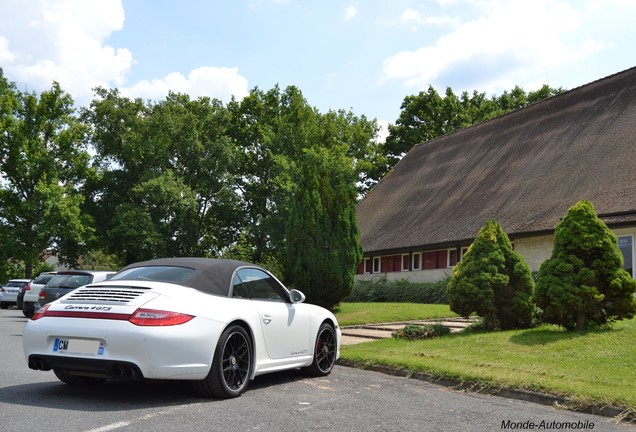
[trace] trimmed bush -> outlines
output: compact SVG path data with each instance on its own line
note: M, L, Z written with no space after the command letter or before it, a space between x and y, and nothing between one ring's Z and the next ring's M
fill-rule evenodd
M467 252L454 269L452 278L449 283L449 303L452 311L462 316L467 317L474 313L482 318L484 328L489 330L500 329L527 328L532 326L535 308L532 302L534 283L530 270L521 255L514 251L508 237L498 222L490 220L484 226Z
M434 304L448 304L447 286L449 278L433 282L414 282L403 279L395 281L388 281L386 277L370 281L357 281L351 293L342 301L349 302L384 302L407 303Z
M636 301L633 295L636 290L636 281L622 268L623 258L618 246L616 236L597 215L592 204L588 201L581 201L572 207L555 229L555 242L551 257L542 264L539 271L536 295L537 306L542 309L542 321L563 326L569 330L581 330L590 325L605 325L617 320L634 317L636 313Z

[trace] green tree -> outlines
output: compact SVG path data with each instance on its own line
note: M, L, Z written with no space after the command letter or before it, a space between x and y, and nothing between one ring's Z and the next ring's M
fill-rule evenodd
M350 293L353 287L355 271L362 257L362 249L359 239L359 232L355 215L356 192L353 160L345 154L346 146L340 146L340 151L334 148L328 150L324 148L307 149L303 156L300 180L295 191L286 231L286 281L292 286L304 292L309 302L331 309Z
M506 91L499 96L487 97L485 93L474 91L470 96L468 92L463 92L459 98L449 86L443 97L430 85L427 90L416 95L410 95L405 97L401 105L401 111L395 125L389 125L389 134L384 145L384 155L388 158L390 166L394 165L401 156L410 150L413 145L418 144L500 115L563 92L562 88L557 89L544 85L540 90L527 93L521 88L517 86L510 91Z
M237 239L243 218L239 198L233 187L234 181L228 170L234 162L233 146L227 135L228 111L219 101L206 98L191 100L187 95L169 94L165 100L155 103L122 97L117 90L97 89L97 97L83 114L85 121L93 127L92 141L97 151L96 163L100 174L92 179L87 189L90 199L86 211L95 216L100 235L95 248L117 255L126 263L162 256L216 256L229 244Z
M81 190L89 173L88 165L90 157L85 144L86 128L75 115L72 98L61 89L58 83L53 83L51 89L40 94L20 92L6 80L0 68L0 206L2 210L0 218L0 252L3 258L24 263L26 277L31 277L35 265L41 262L44 252L49 249L58 256L61 262L74 265L93 235L92 220L80 211L83 200Z
M489 330L497 329L526 328L532 325L534 307L532 301L534 283L529 268L521 256L513 250L511 242L498 222L491 220L486 223L465 255L455 268L448 286L449 301L451 310L466 317L473 313L483 318L483 327Z
M252 254L250 261L261 263L273 257L280 259L284 237L284 228L287 217L296 161L304 148L310 147L310 136L315 135L317 112L309 106L297 87L289 87L283 91L277 86L267 92L257 89L252 90L242 101L233 101L228 104L232 122L229 134L237 150L236 164L232 167L238 189L243 199L245 214L245 222L243 226L242 243L252 246L242 248L244 252L250 250Z
M570 330L580 330L590 323L602 325L621 319L634 317L636 313L636 300L633 295L636 290L636 281L622 268L623 258L617 244L617 237L597 216L593 206L589 201L583 200L569 209L567 214L556 227L555 232L554 247L550 258L541 265L538 276L536 299L537 306L542 309L542 318L544 322L558 324Z
M250 252L252 261L263 263L273 261L282 261L284 252L285 225L288 218L292 193L300 171L299 161L304 157L304 150L311 148L338 149L354 160L354 167L359 193L368 190L384 171L386 163L374 139L378 130L377 123L345 111L332 111L322 114L309 105L298 88L290 86L282 90L277 86L266 92L255 88L243 101L232 101L228 106L232 119L230 135L236 146L237 157L233 172L237 181L236 186L243 198L246 218L241 239L241 253Z

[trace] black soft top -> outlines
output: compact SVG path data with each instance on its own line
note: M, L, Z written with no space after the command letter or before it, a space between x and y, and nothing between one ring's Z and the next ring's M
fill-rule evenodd
M163 258L140 262L131 264L123 268L119 273L132 268L155 266L165 266L191 268L195 270L195 274L186 281L170 282L190 287L216 295L229 296L230 291L232 284L232 278L236 269L240 267L246 267L259 268L261 267L243 261L224 259L201 258L191 257L179 257L177 258Z

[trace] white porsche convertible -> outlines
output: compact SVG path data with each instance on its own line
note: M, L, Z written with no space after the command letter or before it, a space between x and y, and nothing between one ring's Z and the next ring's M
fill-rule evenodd
M70 384L97 384L109 379L144 379L191 380L196 392L205 397L236 397L245 391L251 379L260 374L301 367L313 376L329 375L340 354L341 333L335 316L324 308L303 303L305 297L300 291L287 289L271 274L258 266L240 261L199 258L165 258L128 265L109 280L79 288L38 310L23 329L23 347L30 369L54 372L61 381Z

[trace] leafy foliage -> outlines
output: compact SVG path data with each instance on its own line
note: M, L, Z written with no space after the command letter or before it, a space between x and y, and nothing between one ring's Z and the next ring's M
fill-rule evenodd
M306 150L302 164L302 174L295 193L287 227L286 258L286 279L292 286L303 291L309 302L331 309L350 293L353 287L355 271L362 257L362 249L359 239L359 232L355 214L356 192L352 160L344 154L320 148Z
M414 95L406 96L402 102L400 115L395 124L389 127L389 135L384 146L384 153L388 158L390 167L414 145L418 144L503 114L560 93L565 91L561 88L557 89L544 85L541 89L527 93L518 86L497 96L487 97L485 93L475 91L471 94L464 92L458 97L449 86L443 97L430 85L427 91Z
M60 85L54 82L50 90L42 92L39 97L35 94L18 91L13 84L7 82L0 70L0 177L3 181L0 185L0 255L4 261L8 259L24 263L24 273L27 278L32 276L34 266L40 262L45 251L51 248L62 262L74 264L93 235L92 218L87 214L81 212L83 197L80 191L86 179L90 174L88 166L89 156L84 144L87 128L75 117L72 98L61 90Z
M371 281L357 280L352 292L342 301L349 302L385 302L408 303L431 304L448 304L447 286L450 278L440 280L432 282L414 282L404 279L394 281L390 281L383 277Z
M530 327L533 320L534 307L532 301L534 282L529 268L521 256L514 251L507 235L496 221L491 220L481 229L472 245L462 259L454 269L452 278L448 285L450 309L466 318L474 312L482 318L484 327L489 330L498 328L505 329Z
M255 88L243 101L233 101L228 106L231 122L228 133L235 147L235 164L230 168L235 180L235 185L243 199L244 219L241 228L241 242L244 246L250 244L251 255L246 259L255 262L270 260L282 260L284 252L285 229L292 203L291 198L301 173L300 163L306 150L322 148L328 152L343 152L353 160L354 178L360 193L370 188L384 171L383 158L378 145L372 140L379 130L376 122L344 111L330 111L324 115L309 105L298 88L291 86L283 90L277 86L266 92Z
M581 330L591 324L604 325L623 318L632 318L636 313L636 300L633 295L636 290L636 281L622 268L623 258L617 244L617 237L597 216L591 202L583 200L579 202L568 210L567 214L556 227L554 247L550 258L541 265L538 276L536 303L543 310L542 317L543 322L558 324L570 330L574 329Z
M217 254L228 244L237 239L239 226L243 220L239 196L232 186L233 179L227 170L234 158L233 148L226 134L229 122L227 109L218 101L207 98L192 100L186 95L170 94L165 100L158 103L147 103L122 97L117 90L97 89L98 98L83 113L84 120L93 126L92 141L97 151L96 164L100 175L92 178L87 191L89 200L85 211L94 215L100 236L98 246L127 263L163 256L204 256Z

